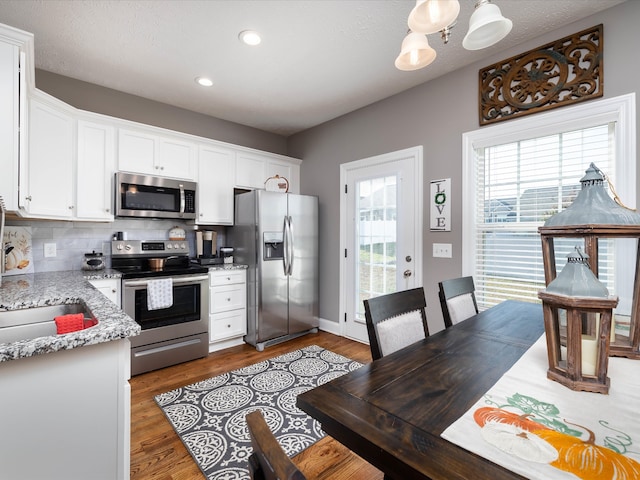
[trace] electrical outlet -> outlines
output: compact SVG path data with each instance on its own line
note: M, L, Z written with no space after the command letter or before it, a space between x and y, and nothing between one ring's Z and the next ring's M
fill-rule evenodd
M57 253L56 247L56 243L45 243L44 246L44 257L56 257Z
M448 258L452 258L452 244L434 243L433 246L433 257Z

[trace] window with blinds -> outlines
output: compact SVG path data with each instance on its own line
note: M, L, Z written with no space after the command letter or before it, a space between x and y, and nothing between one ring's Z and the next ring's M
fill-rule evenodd
M546 219L570 205L581 188L580 181L592 161L615 183L615 121L586 128L567 131L475 148L475 209L473 272L476 285L476 296L480 306L486 308L508 299L538 301L537 294L545 285L540 236L537 230ZM606 283L610 290L615 290L613 270L614 257L612 245L600 245L600 280ZM555 239L556 258L563 259L581 239ZM564 262L558 261L558 269L562 268Z
M462 134L462 275L474 277L479 308L484 309L508 299L538 302L537 292L545 287L540 237L536 229L548 218L571 204L581 188L579 181L592 161L609 179L622 203L633 209L636 203L636 103L635 92L611 98L591 101L500 123ZM635 239L618 239L613 242L599 240L599 276L612 294L620 297L616 315L628 315L632 307L635 263L628 260L636 257L638 249ZM554 239L557 268L562 268L571 249L584 240L580 239Z

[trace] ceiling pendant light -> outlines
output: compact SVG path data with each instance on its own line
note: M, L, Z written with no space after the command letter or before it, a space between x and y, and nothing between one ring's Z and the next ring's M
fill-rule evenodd
M448 27L455 22L460 10L460 5L458 0L417 0L415 6L409 14L408 25L411 31L426 34L434 33L442 30Z
M504 38L512 30L512 21L502 16L501 12L499 7L491 3L490 0L478 0L475 6L475 9L469 21L469 29L462 43L463 47L468 50L479 50L493 45Z
M395 61L395 65L399 70L408 71L416 70L425 67L433 62L436 57L436 51L429 45L426 35L415 32L410 32L402 42L401 51Z

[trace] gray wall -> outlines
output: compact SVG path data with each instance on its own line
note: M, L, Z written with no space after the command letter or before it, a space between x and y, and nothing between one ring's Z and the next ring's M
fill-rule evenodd
M36 87L45 92L77 108L89 111L230 143L280 154L286 154L286 139L282 136L211 117L110 89L40 70L36 70ZM146 240L167 239L169 230L176 224L186 229L191 251L195 251L195 234L192 226L169 220L148 220L136 219L128 220L118 219L111 223L26 220L14 217L7 220L7 225L30 227L32 231L32 255L36 272L80 269L85 252L103 252L110 266L110 241L115 231L127 231L130 239ZM44 243L56 243L57 256L44 258ZM218 248L225 245L226 227L206 227L218 231Z
M285 137L165 104L45 71L36 69L35 77L36 87L41 90L77 108L88 111L195 135L220 141L279 154L286 154L286 141Z
M437 295L437 281L461 275L461 171L462 133L479 128L477 113L478 69L600 23L604 23L604 91L607 98L637 91L640 69L636 61L636 46L640 44L640 31L637 27L637 20L640 16L640 2L631 0L606 11L490 57L440 78L286 139L280 136L68 78L40 70L36 71L36 87L78 108L227 142L304 159L301 168L301 193L318 195L320 199L320 254L323 259L320 268L320 317L337 322L339 311L339 210L339 164L418 145L424 146L424 232L423 279L427 297L430 328L435 332L443 326ZM428 181L438 178L451 178L454 195L452 202L452 232L429 232ZM431 257L431 245L435 243L453 243L453 259L435 259ZM113 226L104 229L94 241L103 241L110 232L123 229ZM73 231L68 231L66 238L72 239ZM36 226L43 222L30 222Z
M508 50L437 79L289 138L288 155L303 159L301 170L301 192L319 196L321 217L320 257L324 259L320 267L320 317L336 322L339 317L339 267L341 259L337 251L340 237L340 201L339 164L418 145L424 146L423 282L427 297L429 325L432 333L444 327L437 294L438 280L461 276L461 223L462 133L478 129L478 71L486 66L603 22L604 34L604 97L608 98L636 91L639 85L639 72L636 51L640 38L637 22L640 17L640 2L633 0ZM452 232L429 232L429 181L440 178L452 178ZM453 243L453 259L432 258L432 243Z

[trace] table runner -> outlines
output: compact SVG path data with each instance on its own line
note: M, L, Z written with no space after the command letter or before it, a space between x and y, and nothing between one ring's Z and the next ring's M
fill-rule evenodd
M610 357L608 373L611 382L609 395L574 391L546 377L548 366L545 334L540 338L502 378L470 409L442 433L442 438L527 478L543 480L565 479L630 480L640 479L640 360Z

